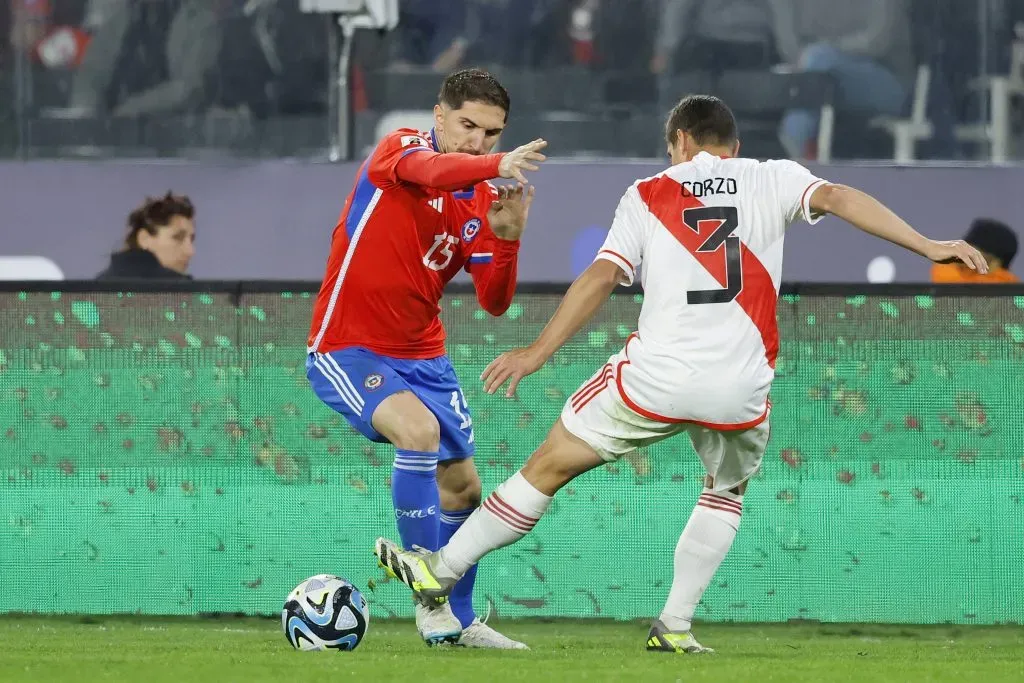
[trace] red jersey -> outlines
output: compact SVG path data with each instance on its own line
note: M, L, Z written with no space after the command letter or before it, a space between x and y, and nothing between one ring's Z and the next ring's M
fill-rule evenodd
M471 274L481 305L493 315L501 315L510 304L515 285L519 242L498 239L489 226L487 214L497 190L484 180L497 177L501 155L440 154L431 134L401 128L383 138L362 166L334 231L325 275L314 308L307 349L322 353L358 346L389 357L423 359L444 355L445 332L439 317L443 288L463 267Z

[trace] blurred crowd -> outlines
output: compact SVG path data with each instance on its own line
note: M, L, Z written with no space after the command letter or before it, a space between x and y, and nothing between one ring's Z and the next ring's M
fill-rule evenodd
M0 50L0 70L11 74L20 64L31 72L45 101L29 103L86 115L134 116L195 111L212 107L245 105L263 114L276 102L278 111L322 108L326 79L326 32L320 18L300 14L297 1L275 0L5 0L0 6L0 40L7 40ZM48 91L45 81L57 82Z
M969 85L979 74L1007 71L1016 30L1024 40L1024 0L482 0L400 0L400 28L386 35L362 31L355 46L353 92L357 110L379 110L387 104L374 101L367 84L381 73L443 73L468 64L504 69L540 71L570 67L661 80L686 71L743 69L825 71L836 77L839 107L869 116L898 116L909 108L917 67L928 64L934 70L928 105L936 122L971 121L982 115L980 101ZM16 118L103 119L227 112L257 119L294 116L324 117L328 107L329 41L325 17L301 14L297 0L0 0L0 89L16 96L3 98L0 128ZM817 121L812 111L790 111L780 123L782 141L789 156L813 159Z

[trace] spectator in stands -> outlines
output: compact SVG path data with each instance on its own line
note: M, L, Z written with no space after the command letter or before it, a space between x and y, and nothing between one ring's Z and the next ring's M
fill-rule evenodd
M656 2L640 0L633 2L622 2L618 0L599 0L592 30L594 55L592 64L602 69L613 70L642 70L648 65L651 59L659 9ZM574 49L578 52L582 41L574 37ZM577 58L576 63L584 63Z
M467 12L466 0L448 0L439 3L435 0L404 0L400 5L398 33L398 58L391 64L392 68L407 68L411 66L428 67L438 71L449 71L449 64L460 64L465 53L466 41L462 34Z
M870 117L881 115L900 115L908 97L914 69L909 38L909 8L906 0L862 0L842 2L823 2L819 0L770 0L773 11L776 46L784 61L803 71L829 72L835 76L838 89L838 111L855 113ZM785 116L780 129L781 142L792 158L816 159L817 113L809 110L794 110Z
M1008 225L996 220L985 218L977 218L973 223L963 240L978 249L985 258L989 266L989 273L982 275L958 264L933 264L930 280L934 283L989 284L1006 284L1020 282L1009 268L1018 251L1018 242L1016 234Z
M110 108L115 116L134 116L188 111L196 108L202 103L206 78L216 64L223 38L218 19L222 4L211 0L105 0L103 23L97 28L72 87L70 109L82 115L92 115Z
M627 3L620 0L459 0L451 5L443 3L446 17L440 17L433 2L424 11L430 17L411 20L407 30L413 38L424 35L424 27L431 27L434 45L418 63L430 65L433 70L446 73L470 63L519 68L535 68L573 66L608 69L643 69L651 57L647 49L652 22L649 7L653 0L632 0ZM408 55L409 43L403 40L403 49ZM445 30L438 33L436 27L443 25ZM413 9L421 3L412 0Z
M649 68L654 74L671 73L686 70L767 69L774 61L772 12L767 0L666 0L663 6L654 53Z
M469 63L513 67L523 67L529 64L533 24L540 18L544 0L464 0L465 11L460 32L451 49L447 50L434 63L434 69L445 74Z
M435 72L448 73L468 63L516 67L530 67L534 60L535 36L549 28L544 25L550 18L553 0L463 0L441 3L413 0L408 9L402 4L402 21L409 21L402 43L404 60L420 64L428 64Z
M164 197L148 199L128 216L128 230L123 249L111 255L110 265L96 277L101 280L133 278L146 279L188 279L187 271L194 252L195 227L194 223L195 209L189 197L168 192Z

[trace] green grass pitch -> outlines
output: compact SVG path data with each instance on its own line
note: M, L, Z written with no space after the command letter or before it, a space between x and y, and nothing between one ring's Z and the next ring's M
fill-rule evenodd
M532 645L530 652L499 652L448 648L428 649L417 638L411 622L372 621L368 637L354 653L298 653L289 648L275 619L9 617L0 618L0 681L32 683L114 681L157 683L344 681L478 682L521 681L784 681L788 683L844 681L994 683L1024 680L1024 627L933 627L818 625L702 625L694 632L719 653L711 656L670 655L643 651L647 626L639 623L592 621L510 621L500 624L501 630Z

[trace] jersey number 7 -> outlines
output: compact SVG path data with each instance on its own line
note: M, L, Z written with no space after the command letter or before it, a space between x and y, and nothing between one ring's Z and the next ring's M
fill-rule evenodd
M726 286L720 289L700 290L687 290L687 304L728 303L735 299L741 291L743 280L741 247L739 237L731 234L738 226L738 212L735 207L723 206L690 208L683 211L683 222L689 228L699 234L699 224L703 221L721 221L719 227L697 248L696 252L716 252L724 246L724 256L726 263Z

